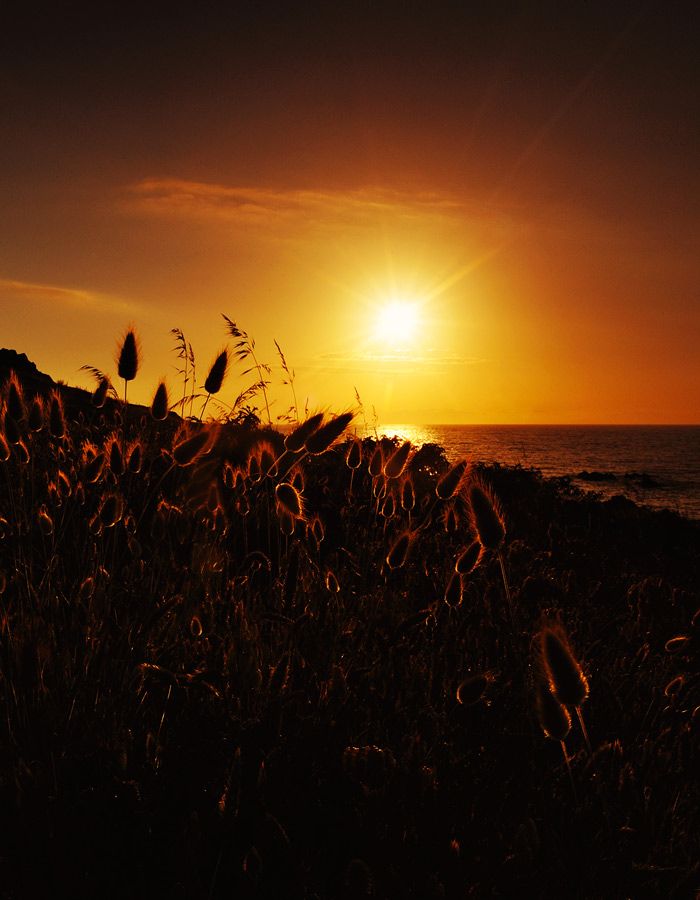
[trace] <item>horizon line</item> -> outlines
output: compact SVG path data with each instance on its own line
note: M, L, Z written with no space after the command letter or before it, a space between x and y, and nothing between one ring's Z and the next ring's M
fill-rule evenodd
M567 427L583 428L608 427L621 427L642 428L646 427L669 428L679 427L688 428L700 428L700 422L674 422L670 423L662 422L534 422L521 423L515 422L453 422L449 423L397 421L375 426L379 430L383 428L404 426L430 428L470 427L517 427L521 428L550 427L562 428Z

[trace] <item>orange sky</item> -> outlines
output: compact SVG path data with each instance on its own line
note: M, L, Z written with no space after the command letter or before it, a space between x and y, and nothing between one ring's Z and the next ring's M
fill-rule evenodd
M129 322L140 331L144 362L130 395L147 403L161 375L178 391L170 328L181 327L194 346L201 376L227 338L220 315L226 313L255 338L261 359L273 364L274 415L290 406L273 344L276 337L296 372L299 402L337 409L354 405L356 389L381 422L629 423L700 423L700 309L698 81L691 6L649 3L562 9L562 4L403 4L363 7L287 5L238 4L225 15L216 4L178 19L154 9L132 16L124 6L67 4L64 10L6 20L0 30L0 102L8 127L0 144L0 305L4 314L1 344L24 352L53 377L88 386L80 365L87 363L113 372L116 343ZM398 347L375 335L381 307L397 298L416 304L420 319L417 334ZM247 384L239 365L223 388L230 402Z

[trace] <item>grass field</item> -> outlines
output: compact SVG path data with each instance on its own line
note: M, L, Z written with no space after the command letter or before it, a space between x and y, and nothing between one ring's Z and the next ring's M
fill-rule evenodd
M335 898L692 897L700 885L697 772L700 687L698 674L700 527L673 514L646 511L621 498L603 503L527 470L467 466L451 471L440 449L344 438L348 418L327 416L287 436L251 426L176 424L126 413L119 402L65 413L58 394L33 403L8 385L4 390L0 461L0 890L4 897ZM567 678L587 683L586 695L562 708ZM566 654L563 674L542 639L555 633Z

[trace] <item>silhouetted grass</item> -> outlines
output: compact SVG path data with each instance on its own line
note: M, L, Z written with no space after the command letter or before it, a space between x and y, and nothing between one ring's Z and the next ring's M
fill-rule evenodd
M64 410L59 395L36 407L14 385L3 393L0 444L0 836L0 875L6 896L397 898L532 897L689 897L698 885L698 802L693 788L700 700L698 669L698 524L617 501L601 503L523 469L449 467L440 449L343 439L352 416L318 417L286 437L268 429L192 422L177 431L165 416L163 388L154 417L123 416L114 400L79 412ZM546 671L560 700L580 707L584 682L591 753L541 676L536 634L548 634ZM512 612L501 583L508 568ZM569 634L577 657L556 637ZM567 763L577 792L573 805Z

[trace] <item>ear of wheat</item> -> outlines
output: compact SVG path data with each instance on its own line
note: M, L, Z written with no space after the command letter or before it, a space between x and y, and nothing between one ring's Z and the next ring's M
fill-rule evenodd
M201 430L192 435L181 440L173 447L172 452L173 459L176 465L182 467L186 467L191 465L204 455L210 452L212 444L212 435L207 428L202 428Z
M53 391L50 397L49 420L49 429L51 436L58 440L65 436L66 429L65 418L62 399L60 395L57 391Z
M436 492L438 497L443 500L450 499L457 491L461 483L467 469L467 460L461 460L450 468L446 474L440 478L436 486Z
M484 549L480 541L477 539L461 552L457 558L455 564L455 572L465 575L470 574L479 566L483 557Z
M129 327L124 337L117 359L117 368L119 377L126 382L135 379L139 366L139 353L138 342L135 330Z
M395 570L402 567L407 560L410 550L412 542L412 535L408 531L399 535L387 554L386 563L391 570Z
M26 418L27 412L23 388L15 372L11 371L9 381L7 387L7 408L14 419L18 422L22 422Z
M349 468L353 470L357 469L361 465L362 459L362 447L360 441L356 439L350 443L346 456L346 463Z
M285 437L285 448L291 452L299 452L304 446L306 439L316 431L317 431L323 422L324 414L320 412L313 415L308 418Z
M402 445L395 450L387 460L384 465L383 472L386 477L392 479L399 478L404 472L412 446L410 441L405 441Z
M499 505L490 489L474 481L469 487L468 496L471 512L472 523L482 545L487 549L494 551L498 551L503 543L506 533L504 518Z
M304 518L304 506L302 496L292 484L286 482L282 482L275 487L275 495L278 509L295 518Z
M151 414L154 420L159 421L163 421L167 418L169 409L168 393L165 381L163 380L158 385L153 398L151 406Z
M540 643L542 666L552 692L561 704L575 708L580 726L589 752L591 752L591 745L581 710L581 704L588 698L589 692L588 681L580 665L570 648L565 635L560 629L546 627L541 632Z
M342 434L351 422L354 417L354 413L350 412L346 412L334 417L329 421L320 426L317 430L307 437L304 443L304 446L307 452L313 455L318 455L326 451Z

